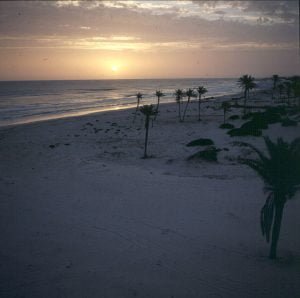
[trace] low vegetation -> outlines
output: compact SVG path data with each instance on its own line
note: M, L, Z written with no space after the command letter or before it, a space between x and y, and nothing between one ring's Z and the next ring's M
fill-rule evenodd
M224 123L220 125L219 128L224 129L233 129L234 127L234 125L229 123Z
M240 119L240 116L238 115L233 115L228 118L230 120L235 120Z
M214 145L214 143L211 139L205 138L202 138L194 140L190 142L185 146L191 147L194 146L207 146Z
M188 157L187 160L190 160L201 159L205 161L212 162L217 162L217 154L220 150L221 149L217 149L215 146L211 146L194 154Z
M298 122L289 118L285 118L284 120L283 118L281 125L285 127L292 126L297 126L298 124Z

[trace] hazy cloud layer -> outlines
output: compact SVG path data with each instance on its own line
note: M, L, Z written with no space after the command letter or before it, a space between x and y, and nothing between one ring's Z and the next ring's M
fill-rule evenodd
M181 42L192 44L199 43L200 48L207 41L207 48L213 48L213 41L219 41L215 43L216 50L220 45L227 46L231 44L234 46L245 45L258 49L261 43L276 49L276 43L279 49L284 45L294 49L297 44L297 35L298 25L296 16L297 8L297 1L148 1L105 1L101 2L79 1L69 1L47 2L0 2L0 47L16 47L16 42L8 38L17 37L26 37L26 46L30 47L31 40L33 46L57 46L60 38L62 48L69 38L76 49L76 38L81 45L83 39L98 38L97 48L100 48L101 38L113 38L113 36L130 36L141 43L177 43ZM114 40L119 43L129 43L129 40ZM95 44L90 43L91 49L95 48Z

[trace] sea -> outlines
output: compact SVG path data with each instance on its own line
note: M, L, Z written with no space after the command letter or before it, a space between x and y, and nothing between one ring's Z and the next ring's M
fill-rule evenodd
M96 112L131 108L136 106L136 93L140 91L143 95L140 105L149 104L155 104L157 100L155 94L156 90L160 90L166 95L161 98L161 103L174 102L175 98L174 94L175 90L179 88L185 90L189 88L196 88L203 85L208 91L204 96L212 100L225 95L232 96L241 92L236 78L232 79L225 78L207 79L196 78L194 79L142 79L104 80L65 80L21 81L0 81L0 126L28 123L32 122L87 114ZM266 79L257 80L258 88L264 89L269 83Z

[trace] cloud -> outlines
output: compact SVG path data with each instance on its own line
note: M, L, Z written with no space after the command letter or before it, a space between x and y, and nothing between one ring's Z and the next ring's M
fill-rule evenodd
M206 8L214 13L220 9L226 13L228 18L234 18L244 22L254 22L258 18L268 20L268 22L263 22L264 24L269 23L298 23L298 0L274 1L258 1L252 0L254 1L193 1L193 3L204 9Z
M48 47L100 49L143 51L156 50L160 47L165 51L169 46L169 51L184 49L218 49L222 48L231 49L248 49L259 50L265 48L276 49L289 48L294 49L298 34L297 20L294 18L297 1L133 1L89 1L27 2L0 2L0 47L17 47L22 45L22 37L25 47Z

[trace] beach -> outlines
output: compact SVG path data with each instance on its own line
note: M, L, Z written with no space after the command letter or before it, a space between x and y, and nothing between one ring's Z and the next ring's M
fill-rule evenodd
M259 212L265 201L263 183L253 170L238 162L238 157L249 154L247 150L234 145L233 141L246 141L264 150L263 138L251 136L243 137L231 137L219 125L223 123L223 111L220 107L221 97L218 101L202 103L202 121L197 120L198 107L196 99L190 104L185 122L179 123L176 103L162 104L157 119L150 125L148 151L150 158L143 159L145 131L143 115L138 112L134 122L135 108L10 126L0 128L1 253L0 296L5 297L230 297L296 297L300 291L300 240L298 236L300 227L300 202L298 193L295 200L289 201L285 209L278 249L279 258L275 262L268 259L269 245L261 235L259 223ZM217 162L186 159L200 148L185 146L197 138L211 138L219 150ZM299 127L282 127L280 123L276 123L263 130L263 135L290 141L299 136ZM228 121L237 127L246 121L239 119ZM227 115L241 114L242 110L232 108Z

